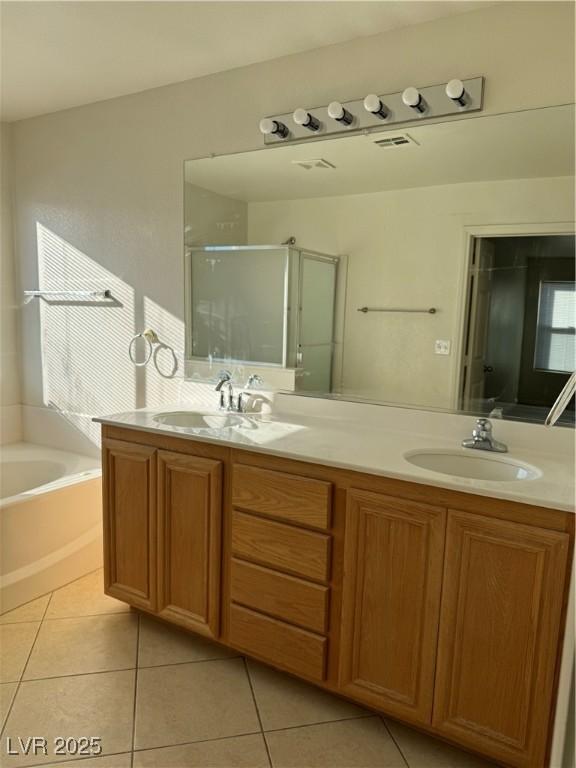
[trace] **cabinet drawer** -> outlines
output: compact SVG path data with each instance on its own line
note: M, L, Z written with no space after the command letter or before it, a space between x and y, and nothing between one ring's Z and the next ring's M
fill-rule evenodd
M232 514L232 548L233 554L298 575L325 582L329 576L329 559L330 539L328 535L312 532L257 517L234 510Z
M313 631L325 633L327 624L329 588L233 558L231 572L231 597L234 602L263 612Z
M233 505L249 511L257 512L288 521L326 530L330 525L330 514L332 486L327 482L270 470L235 464L233 472Z
M230 610L229 641L236 648L259 657L280 668L303 675L311 679L320 681L325 679L327 639L248 609L232 604Z

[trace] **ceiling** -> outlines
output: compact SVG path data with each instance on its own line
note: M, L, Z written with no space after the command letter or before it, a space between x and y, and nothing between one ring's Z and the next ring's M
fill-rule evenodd
M477 117L425 125L407 125L389 131L268 148L264 150L190 161L185 164L185 177L190 183L225 196L249 202L314 198L467 182L563 176L573 176L575 135L574 104L492 116ZM408 136L411 141L405 145L383 148L374 143L384 137ZM296 163L321 159L336 167L306 169Z
M149 2L112 0L101 2L46 2L3 0L0 5L2 120L13 121L141 91L393 29L476 9L486 2L419 0L315 2L253 2L217 0L210 2Z

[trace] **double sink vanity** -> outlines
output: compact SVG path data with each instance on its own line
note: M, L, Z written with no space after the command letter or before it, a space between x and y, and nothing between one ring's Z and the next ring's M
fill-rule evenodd
M501 422L495 432L505 432L510 454L460 448L475 420L461 416L279 395L272 415L184 410L139 410L102 419L106 593L131 605L507 766L546 766L551 743L574 535L568 429L563 459L550 453L551 429ZM538 441L539 454L520 448Z

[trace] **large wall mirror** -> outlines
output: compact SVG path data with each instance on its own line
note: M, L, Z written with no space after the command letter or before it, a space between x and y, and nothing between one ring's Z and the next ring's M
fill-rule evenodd
M576 320L574 209L574 105L492 115L274 147L245 153L185 162L185 240L187 359L204 365L208 376L242 363L291 371L296 392L456 411L541 422L575 366ZM574 402L564 416L564 424L574 424Z

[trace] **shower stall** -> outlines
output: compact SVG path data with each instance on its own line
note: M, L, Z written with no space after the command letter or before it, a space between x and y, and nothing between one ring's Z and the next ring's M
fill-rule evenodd
M297 390L328 392L332 389L336 304L339 257L312 251L293 245L229 245L193 247L186 252L186 358L192 360L296 368Z

